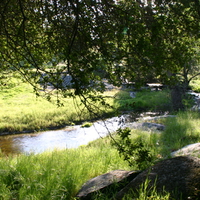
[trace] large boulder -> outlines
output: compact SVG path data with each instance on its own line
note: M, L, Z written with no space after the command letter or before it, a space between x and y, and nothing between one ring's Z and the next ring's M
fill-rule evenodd
M184 200L189 199L200 199L200 159L195 157L180 156L173 158L164 160L159 162L153 166L142 172L138 175L127 185L120 191L115 195L115 200L120 200L127 194L131 191L136 193L141 185L148 179L149 181L148 185L148 189L153 189L151 188L155 186L158 193L162 193L163 189L170 193L171 198L178 200L180 199Z
M197 157L199 156L200 148L200 143L193 143L195 144L190 144L186 146L185 146L182 148L178 150L171 153L172 158L173 157L178 156L190 156Z
M119 170L115 170L110 172L96 177L90 180L84 184L78 193L77 196L79 199L84 200L94 199L100 192L102 193L106 193L106 195L110 195L107 193L111 193L112 195L112 192L111 192L113 188L120 190L121 189L137 176L141 171L131 171Z

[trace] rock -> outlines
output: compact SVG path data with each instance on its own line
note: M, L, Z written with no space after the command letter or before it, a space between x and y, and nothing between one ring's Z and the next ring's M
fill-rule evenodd
M130 96L131 98L135 98L136 96L136 92L130 92Z
M146 122L142 123L142 126L148 128L149 129L153 129L157 130L162 131L165 129L165 126L161 124L153 123Z
M121 200L124 196L126 194L131 190L133 192L137 192L140 185L144 183L148 179L149 180L148 189L152 189L152 187L156 186L156 190L158 193L162 193L164 187L164 190L170 193L171 198L176 200L183 199L181 200L192 199L200 199L200 158L182 156L173 158L164 160L158 163L146 170L142 172L137 176L126 186L120 191L116 195L115 200Z
M164 131L165 127L164 125L155 123L144 122L142 123L137 122L133 122L131 123L126 123L126 127L128 127L132 129L140 129L146 131L150 131L148 132L153 131Z
M112 188L113 184L116 189L117 186L119 190L121 189L128 183L138 175L141 171L131 171L119 170L115 170L108 173L101 175L90 180L84 184L80 190L77 195L78 198L82 200L87 199L87 200L92 199L92 196L97 195L97 192L105 192Z
M178 156L189 156L198 157L200 154L200 143L193 143L195 144L191 144L184 147L176 151L171 153L172 158L173 157Z

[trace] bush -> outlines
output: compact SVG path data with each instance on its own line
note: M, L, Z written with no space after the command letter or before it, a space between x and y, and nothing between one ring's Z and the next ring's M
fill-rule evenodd
M117 148L119 155L123 157L123 159L129 163L129 166L137 166L139 170L140 169L144 169L148 167L153 160L153 156L150 151L145 144L145 141L140 137L137 139L133 141L129 138L131 130L129 128L121 129L121 128L117 130L117 134L119 137L119 139L113 141L113 145Z
M80 126L83 128L87 128L92 126L94 124L90 122L86 122Z

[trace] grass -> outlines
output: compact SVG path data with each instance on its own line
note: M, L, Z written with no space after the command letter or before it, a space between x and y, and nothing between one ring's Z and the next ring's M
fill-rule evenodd
M94 145L90 145L86 147L80 147L76 150L72 149L68 150L48 152L37 155L22 155L14 157L2 157L0 161L0 199L36 199L40 200L53 199L73 199L83 183L89 179L103 173L116 169L125 169L130 170L130 168L118 155L115 149L110 146L108 141L100 142L98 146Z
M74 199L77 192L86 181L94 177L107 172L118 169L131 170L136 170L138 169L136 165L130 167L127 162L123 160L123 157L120 157L115 148L111 144L111 139L107 136L106 138L97 140L86 146L82 146L76 149L56 150L52 152L45 152L41 154L33 155L26 155L10 156L6 157L1 154L0 161L0 199L6 200L11 199L20 199L18 200L31 199L39 200L46 199ZM199 119L200 113L192 112L179 112L176 118L171 118L163 119L162 122L167 127L165 131L161 133L148 132L139 130L132 130L131 135L131 140L135 141L142 137L144 143L154 157L152 164L162 159L170 157L171 151L176 150L188 144L200 141L200 132L199 127L200 123ZM144 184L139 191L139 195L136 199L140 200L145 199L169 199L167 194L157 194L155 190L147 192ZM98 194L96 199L110 199L102 194ZM124 199L131 199L129 195ZM112 191L114 195L116 191Z
M200 79L195 79L191 81L190 85L192 90L196 92L200 93Z
M92 116L85 107L81 104L81 100L77 97L76 99L72 98L67 98L63 99L63 106L59 107L55 104L51 103L42 97L37 97L33 91L32 87L28 84L23 82L16 78L13 81L10 87L2 87L0 93L0 104L1 108L0 117L0 133L10 133L33 132L50 129L60 128L68 125L77 124L81 124L85 121L91 122L92 117L94 121L97 116ZM170 107L169 98L169 91L152 92L148 91L138 92L135 99L131 98L128 90L124 91L120 90L112 90L104 93L103 96L111 107L107 107L101 102L95 102L94 104L95 112L100 116L109 117L114 115L117 109L122 112L135 110L140 111L152 110L153 111L166 110Z
M156 187L154 187L150 189L148 189L148 185L149 181L148 178L139 188L137 192L137 193L130 192L130 194L124 195L126 196L122 199L124 200L128 200L132 199L133 196L135 196L137 197L133 199L136 200L169 200L170 198L170 197L169 193L165 192L163 188L163 194L161 194L157 193L156 189L154 188Z
M151 111L158 112L167 111L171 110L170 98L170 94L168 90L159 91L155 91L145 90L137 92L135 98L131 98L129 92L125 90L126 91L119 91L115 96L116 99L115 102L118 106L118 109L122 111L127 111L125 110L134 111L132 110L137 111L143 112L146 111Z
M76 200L75 196L78 191L85 182L90 179L101 174L117 169L132 170L138 170L138 165L129 166L128 162L124 161L123 157L120 157L117 151L111 143L110 138L106 137L95 141L86 146L82 146L76 149L56 150L52 152L45 152L41 154L33 155L35 154L28 155L6 156L0 153L0 199L5 200L15 199L18 200L42 200L50 199L52 200L61 199ZM0 114L0 132L8 131L12 132L28 130L37 130L54 126L60 126L80 121L80 116L77 116L76 110L73 106L73 99L66 99L66 103L64 107L59 108L52 104L41 98L36 98L28 85L23 83L13 85L12 89L4 89L0 91L1 96L0 103L2 111ZM146 132L139 130L131 130L131 141L136 141L140 138L143 138L143 142L146 148L150 151L153 158L152 164L162 159L170 157L171 152L191 143L195 143L200 141L200 113L194 112L179 112L175 118L162 119L160 122L167 126L163 133ZM135 99L130 98L129 91L111 91L104 96L115 97L115 101L112 102L112 98L108 98L111 103L122 111L127 110L131 110L134 108L145 110L164 110L170 107L169 100L169 95L167 91L149 93L148 91L144 92L138 92ZM159 195L154 189L148 194L146 183L139 189L139 196L136 197L137 200L150 199L169 199L169 194ZM102 194L98 194L97 199L110 199ZM90 116L84 112L85 122ZM124 199L132 199L132 193ZM112 191L114 196L116 191Z
M81 126L83 129L85 127L86 128L90 127L94 124L90 122L84 122Z
M0 104L1 108L0 117L0 133L10 133L31 132L49 129L53 129L63 127L67 125L78 124L82 122L91 120L91 116L89 112L84 107L80 105L81 103L80 99L67 98L63 100L64 106L59 107L55 104L52 103L41 97L37 97L33 91L31 86L18 80L19 82L10 88L5 88L1 90L0 95ZM98 113L100 116L111 113L115 110L112 109L103 109L103 113L100 108L104 108L103 105L98 105L99 109ZM115 91L104 94L107 96L110 95L114 95L116 91ZM112 98L107 98L107 102L112 104Z
M200 128L199 130L200 122L200 113L198 112L192 112L189 111L185 112L179 112L175 118L167 118L162 122L166 125L166 129L163 133L160 138L160 144L162 147L161 152L163 156L181 148L186 145L195 143L200 142Z

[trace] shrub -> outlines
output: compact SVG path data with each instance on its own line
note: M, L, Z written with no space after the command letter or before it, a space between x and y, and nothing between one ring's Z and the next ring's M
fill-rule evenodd
M90 122L86 122L80 126L83 128L87 128L92 126L94 124Z
M153 160L153 156L150 151L145 144L145 142L140 136L139 138L132 141L129 136L131 131L129 128L121 129L121 128L117 130L117 134L119 137L118 139L113 141L113 145L117 148L119 155L123 157L124 160L128 162L130 166L136 166L140 169L144 169L148 167L149 165Z

